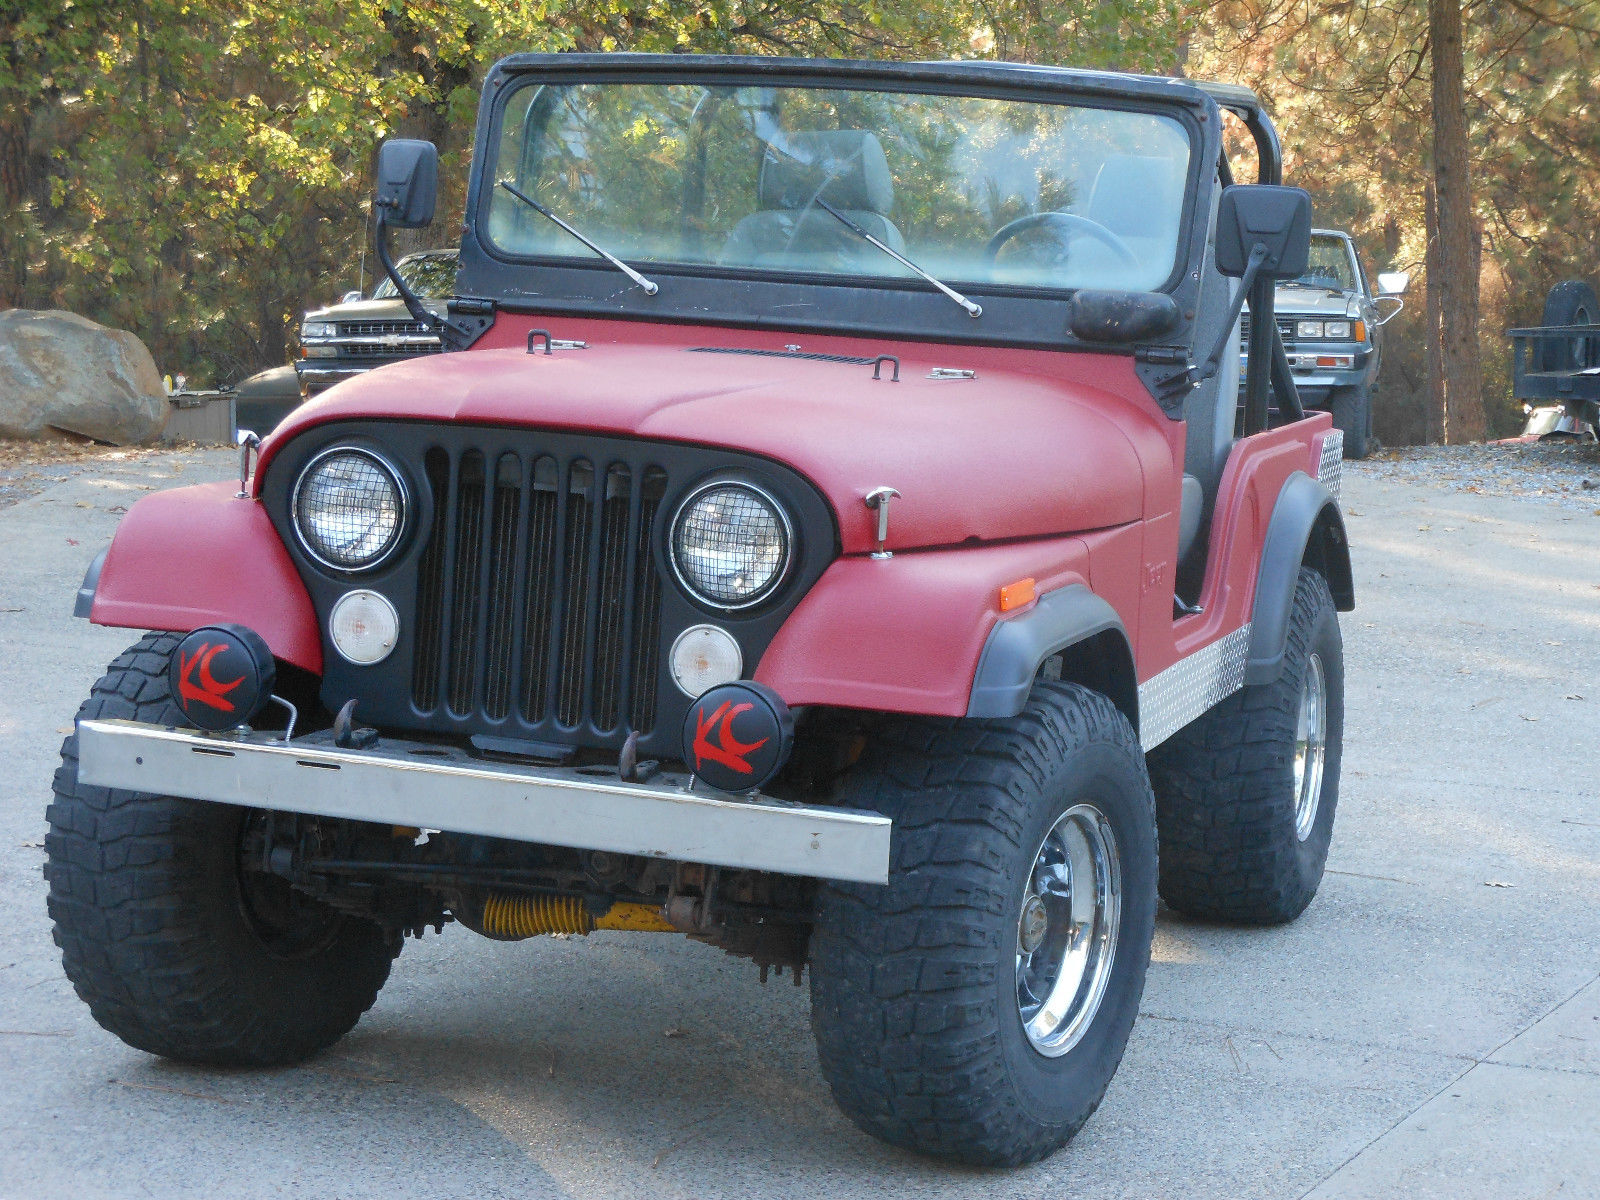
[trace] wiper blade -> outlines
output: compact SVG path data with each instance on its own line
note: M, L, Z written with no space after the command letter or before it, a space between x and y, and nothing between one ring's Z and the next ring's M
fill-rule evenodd
M964 296L892 248L823 200L815 198L813 202L867 242L879 249L923 279L960 306L973 318L981 317L983 310L980 305Z
M653 296L659 292L658 285L600 246L546 207L533 199L508 182L503 180L498 185L542 215L626 275L648 295Z

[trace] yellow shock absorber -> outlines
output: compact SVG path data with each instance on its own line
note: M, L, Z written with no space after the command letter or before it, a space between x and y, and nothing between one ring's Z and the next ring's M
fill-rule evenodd
M534 894L490 893L484 899L480 921L483 933L491 938L509 940L555 933L585 935L596 929L671 932L675 930L654 906L633 902L617 902L602 916L594 918L580 898Z

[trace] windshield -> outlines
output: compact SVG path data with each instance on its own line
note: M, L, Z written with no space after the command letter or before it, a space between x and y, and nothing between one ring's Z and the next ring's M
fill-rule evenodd
M1339 291L1359 291L1349 249L1343 238L1328 236L1315 236L1311 239L1307 270L1291 282L1311 287L1323 287Z
M509 99L501 121L493 181L509 183L618 257L638 265L916 281L915 273L874 240L942 280L1049 288L1155 289L1173 275L1190 155L1189 139L1178 120L1158 114L1075 105L821 88L710 87L698 84L584 83L526 86ZM501 186L487 189L488 241L509 256L605 264L573 237Z
M419 296L432 298L447 297L453 295L457 268L457 256L453 251L434 254L412 255L402 259L396 264L396 268L409 287ZM399 294L392 280L384 278L373 291L372 299L394 298Z

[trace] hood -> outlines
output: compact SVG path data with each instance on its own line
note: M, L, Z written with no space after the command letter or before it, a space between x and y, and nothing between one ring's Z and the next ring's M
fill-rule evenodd
M1049 354L1057 374L1070 372L1080 383L979 364L971 379L929 379L932 366L967 365L996 355L971 348L918 347L938 358L914 358L901 346L900 383L873 379L871 363L636 343L602 345L530 355L523 349L478 349L388 365L342 383L298 409L263 447L257 487L277 447L308 427L345 419L391 419L547 428L723 447L754 453L784 463L812 480L835 507L846 554L873 549L873 521L861 498L885 484L901 491L891 510L891 548L903 549L1054 535L1125 524L1142 516L1146 474L1129 427L1143 429L1145 446L1157 419L1126 397L1138 386L1128 357Z
M1334 292L1322 287L1309 287L1297 284L1280 284L1276 289L1275 307L1277 314L1282 315L1333 317L1342 318L1350 315L1351 304L1357 299L1354 292Z
M302 321L322 321L326 322L392 320L410 320L411 316L402 299L394 298L370 299L335 304L305 312ZM425 306L436 315L443 316L445 311L445 301L424 299Z

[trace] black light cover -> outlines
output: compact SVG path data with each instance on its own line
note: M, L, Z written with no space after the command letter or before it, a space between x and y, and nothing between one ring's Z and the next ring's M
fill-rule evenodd
M787 760L793 744L793 715L776 691L755 682L741 681L712 687L692 704L685 718L683 733L684 760L699 779L717 790L748 793L770 782Z
M275 660L264 639L246 626L235 624L204 626L188 634L179 644L170 661L168 673L170 695L188 720L200 729L216 732L251 723L269 701L275 681Z

